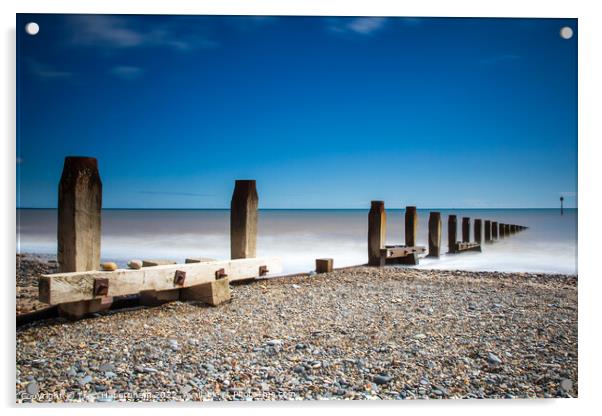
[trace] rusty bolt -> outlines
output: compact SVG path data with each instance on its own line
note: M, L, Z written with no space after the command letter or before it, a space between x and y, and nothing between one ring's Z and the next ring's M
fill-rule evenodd
M221 279L222 278L227 277L227 275L224 268L223 268L216 270L215 274L215 278L217 279Z
M93 293L94 296L106 296L108 295L109 283L109 279L107 278L95 278L94 280Z
M186 272L181 270L176 270L175 272L174 283L175 285L179 285L180 286L184 285L186 274Z
M263 276L267 274L269 271L266 265L263 265L259 267L259 276Z

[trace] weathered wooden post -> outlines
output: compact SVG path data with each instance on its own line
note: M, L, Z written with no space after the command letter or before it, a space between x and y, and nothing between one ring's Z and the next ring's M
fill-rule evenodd
M499 239L498 238L498 222L494 221L492 223L492 238L495 240Z
M470 218L468 217L463 217L462 220L462 242L470 242Z
M315 270L317 274L333 272L333 259L331 258L323 258L321 259L316 259L316 270Z
M485 232L484 230L485 238L485 243L490 243L491 241L491 221L489 220L485 220Z
M505 224L505 228L504 232L505 236L509 236L510 234L510 226L509 224Z
M505 238L505 224L501 223L499 225L499 237L500 239Z
M100 267L102 188L102 183L99 174L97 160L91 157L66 157L59 185L58 205L57 256L60 273L96 270ZM112 298L100 298L94 300L66 303L59 306L59 312L66 317L73 319L78 319L89 313L92 313L109 308Z
M408 247L412 247L416 246L416 242L417 222L418 221L417 214L417 210L415 206L407 206L405 212L405 245Z
M474 224L474 236L475 242L481 244L482 242L482 220L480 219L475 219Z
M457 219L456 215L448 215L448 253L456 253L457 231Z
M384 205L384 201L371 201L371 206L368 217L368 264L372 266L379 266L384 265L384 259L381 260L381 249L385 248L386 232L386 214Z
M257 223L257 218L258 198L255 180L236 180L235 187L231 201L230 224L231 248L231 259L252 258L256 257Z
M428 240L429 248L428 257L434 257L438 258L440 256L441 240L442 226L441 221L441 217L440 212L430 212L428 226Z

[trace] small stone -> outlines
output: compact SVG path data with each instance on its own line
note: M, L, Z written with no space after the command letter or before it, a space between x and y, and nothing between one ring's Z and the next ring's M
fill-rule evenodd
M185 385L187 386L183 386L180 390L180 392L182 395L186 395L188 394L192 391L193 387L189 385Z
M267 345L272 346L278 346L283 344L283 341L279 339L274 339L266 342Z
M573 384L572 380L568 379L564 378L566 379L561 380L560 385L560 389L565 392L569 393L571 392L573 388Z
M67 373L68 376L71 377L75 377L77 374L76 370L72 368L70 368Z
M117 374L111 371L107 371L106 373L105 371L105 377L110 378L114 378L118 375Z
M422 339L426 338L426 335L421 333L416 335L413 337L416 339Z
M134 260L130 260L127 265L131 269L141 269L143 264L142 260L136 259L132 259Z
M295 349L300 350L301 350L306 348L306 345L302 343L298 343L297 345L296 343Z
M103 372L109 372L114 371L115 367L113 364L109 363L104 363L99 366L99 370Z
M81 379L80 379L78 383L82 386L83 386L90 383L93 380L91 376L89 375L88 375Z
M113 271L117 270L118 267L116 263L112 262L101 263L101 269L104 271Z
M373 381L378 385L388 384L392 379L392 377L385 375L378 375L374 377Z
M488 353L488 357L487 359L489 364L493 366L496 366L502 364L502 363L501 359L494 354L492 353Z
M35 381L31 381L33 382L28 383L26 387L26 392L31 395L37 395L39 392L39 387L37 382Z
M305 370L303 366L297 366L293 368L293 371L296 373L300 374L305 372Z

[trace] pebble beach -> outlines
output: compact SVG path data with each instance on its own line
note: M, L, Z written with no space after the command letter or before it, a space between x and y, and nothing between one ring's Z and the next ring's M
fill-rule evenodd
M577 363L577 276L545 274L422 270L390 266L383 268L354 267L323 274L302 274L291 277L257 280L249 283L232 285L232 301L215 307L192 302L171 302L155 308L139 307L111 311L73 322L56 317L19 326L16 335L16 402L118 402L257 400L369 400L578 397ZM36 303L36 275L54 270L54 260L17 256L17 314L41 309L45 304Z

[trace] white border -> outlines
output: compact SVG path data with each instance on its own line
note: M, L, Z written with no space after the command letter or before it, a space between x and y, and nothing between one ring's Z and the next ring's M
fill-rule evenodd
M331 15L422 16L529 17L579 17L579 281L579 400L488 401L387 403L353 403L253 404L245 406L212 406L202 409L178 406L178 411L233 413L255 411L264 414L322 412L342 410L353 415L368 412L417 412L429 414L504 414L525 411L532 413L563 414L570 412L586 412L595 408L602 374L601 361L598 298L602 296L601 285L602 276L597 273L595 259L601 229L599 183L602 154L599 143L602 137L599 106L602 42L602 20L595 10L596 2L508 0L503 1L437 0L408 2L377 0L207 0L203 1L183 0L83 0L79 1L59 0L5 0L0 2L3 31L1 77L3 95L0 114L3 131L1 161L3 202L0 228L3 232L1 259L4 271L2 278L4 289L2 360L2 404L10 407L14 402L14 277L15 165L15 12L173 14ZM129 411L130 407L109 409L90 405L85 412L100 413ZM83 409L43 408L44 414L60 414ZM165 406L145 406L144 412L164 412ZM31 412L33 408L13 409L11 413Z

